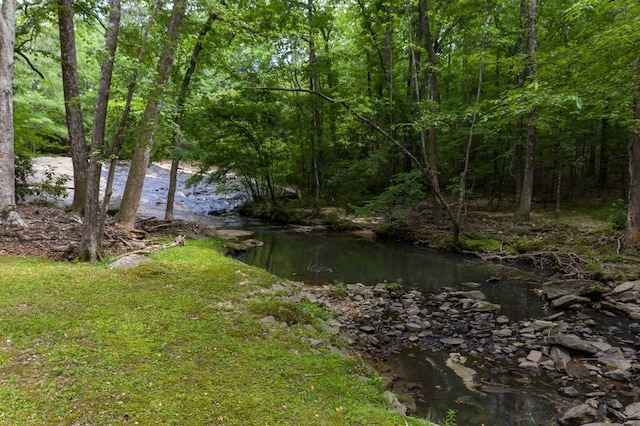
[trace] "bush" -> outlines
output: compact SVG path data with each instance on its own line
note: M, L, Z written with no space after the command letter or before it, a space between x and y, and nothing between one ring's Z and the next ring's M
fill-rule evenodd
M44 197L49 196L57 198L65 197L68 193L65 185L72 178L66 174L56 175L53 167L49 166L44 171L44 179L38 184L29 184L27 179L35 174L31 157L21 155L17 155L15 159L16 195L16 200L23 201L28 196L35 196Z

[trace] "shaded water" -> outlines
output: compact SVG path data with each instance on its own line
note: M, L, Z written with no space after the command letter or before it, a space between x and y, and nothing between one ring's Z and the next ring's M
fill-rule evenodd
M428 292L444 287L451 287L469 290L460 284L467 282L483 283L482 289L489 301L503 305L501 313L513 320L542 316L542 300L532 292L534 282L540 281L537 277L514 269L484 262L474 258L443 254L432 250L418 248L406 243L369 239L346 234L332 233L309 234L292 232L291 228L266 226L249 222L242 227L254 230L256 238L264 242L264 247L244 253L237 258L246 263L263 268L277 276L316 284L333 282L373 284L385 282L400 282L407 288L415 288Z
M275 275L308 283L358 282L370 285L382 282L401 282L405 288L416 288L426 293L444 287L467 289L462 283L471 281L481 283L488 300L502 306L501 313L513 321L544 316L542 299L532 291L540 278L522 271L461 256L451 255L418 248L406 243L375 240L337 233L312 234L298 233L289 228L246 222L242 228L255 231L254 237L263 241L265 246L245 252L237 258L243 262L266 269ZM438 421L443 421L449 409L456 410L457 425L493 425L497 426L543 424L550 424L557 415L557 408L547 395L556 395L557 389L541 377L523 377L509 372L507 366L501 371L478 371L477 382L484 383L482 392L472 391L466 388L459 377L445 365L447 353L428 353L414 348L389 357L381 367L390 369L395 375L411 379L407 386L417 388L424 398L416 402L416 414Z

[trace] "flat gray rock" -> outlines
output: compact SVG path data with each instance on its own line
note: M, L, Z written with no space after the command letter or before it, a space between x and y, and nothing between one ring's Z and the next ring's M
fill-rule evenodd
M139 266L151 260L147 257L143 255L136 254L132 254L120 258L110 264L109 263L109 267L115 269L131 269Z

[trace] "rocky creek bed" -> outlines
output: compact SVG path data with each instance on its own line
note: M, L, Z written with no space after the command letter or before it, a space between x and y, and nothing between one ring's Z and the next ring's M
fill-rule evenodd
M394 353L410 348L430 353L441 352L448 353L447 366L472 390L479 393L495 391L501 384L475 380L476 369L488 370L497 375L545 376L556 386L559 398L564 402L558 421L564 425L606 424L640 426L640 361L638 349L640 345L640 281L631 281L611 287L597 281L575 280L547 281L538 291L554 313L542 319L512 321L500 313L500 306L487 301L481 283L462 283L469 291L459 291L449 288L426 294L417 290L404 291L398 284L379 284L371 287L361 284L311 286L297 282L285 282L274 286L289 302L297 303L304 299L324 305L336 314L336 325L350 341L350 345L374 365ZM616 325L600 326L595 316L610 318ZM423 398L419 386L409 390L416 401ZM405 379L391 376L386 381L392 387ZM410 401L403 408L411 412Z

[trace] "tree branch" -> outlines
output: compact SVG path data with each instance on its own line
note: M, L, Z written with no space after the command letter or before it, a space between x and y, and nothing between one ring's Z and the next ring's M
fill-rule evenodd
M324 94L324 93L313 90L301 88L286 88L264 87L250 87L246 90L276 91L285 92L299 92L311 94L319 97L326 101L340 105L353 115L357 120L369 126L402 151L406 155L422 170L424 166L417 157L396 139L388 132L382 128L374 121L358 112L349 104L345 101L338 100Z
M25 54L18 50L15 50L15 53L22 57L32 70L38 74L44 81L45 77L42 72L41 72L34 66L30 60Z

